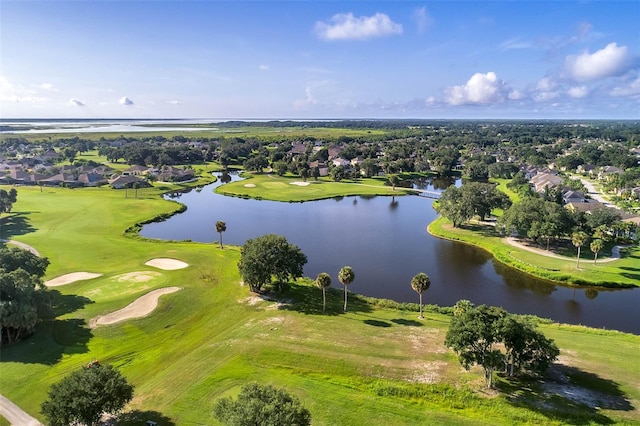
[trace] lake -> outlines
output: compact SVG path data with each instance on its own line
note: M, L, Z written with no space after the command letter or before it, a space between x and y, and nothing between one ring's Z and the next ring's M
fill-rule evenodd
M355 279L348 289L359 294L405 302L418 302L418 296L410 286L410 279L421 271L431 278L431 287L423 296L424 303L451 306L461 299L467 299L476 304L500 306L513 313L532 314L562 322L623 331L640 334L640 321L637 313L640 308L640 289L600 289L568 288L529 276L495 261L489 253L471 246L432 237L425 228L437 217L430 199L416 196L386 197L348 197L301 203L287 203L229 197L216 194L213 189L221 183L215 183L187 193L177 194L174 199L187 206L187 211L162 222L145 225L140 233L143 237L218 243L218 235L215 231L215 221L222 220L227 224L227 231L223 233L223 244L242 245L248 239L271 233L285 236L288 241L299 246L309 259L304 274L314 279L320 271L330 273L334 287L342 288L336 275L342 266L349 265L354 269ZM442 182L425 182L421 187L425 189L442 189Z

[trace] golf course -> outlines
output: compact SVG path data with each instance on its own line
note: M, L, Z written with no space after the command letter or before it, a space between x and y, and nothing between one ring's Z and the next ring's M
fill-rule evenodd
M33 335L21 342L2 346L1 394L42 422L41 406L51 385L94 359L117 368L135 388L134 396L118 424L137 424L148 419L163 424L188 425L218 424L211 413L218 398L237 395L242 385L252 381L282 387L297 397L311 412L313 425L487 424L640 424L640 362L637 357L640 337L631 334L549 323L540 324L540 330L556 342L562 354L545 379L510 379L498 376L495 389L487 390L480 367L465 371L443 341L451 318L434 307L427 307L424 320L418 319L416 307L350 295L348 313L342 313L342 294L336 289L327 293L327 313L322 313L322 294L309 278L297 281L286 294L268 298L252 293L243 285L237 268L240 247L178 241L147 240L130 231L137 224L177 211L181 206L161 198L163 192L180 190L180 185L156 184L136 193L102 187L81 189L22 187L11 213L3 215L0 238L26 243L50 260L45 282L72 273L83 279L51 286L55 319L40 324ZM163 291L145 314L112 321L99 321L157 290ZM179 267L163 268L147 263L155 259L168 259L179 262ZM212 180L209 172L199 184ZM293 191L304 187L288 185Z

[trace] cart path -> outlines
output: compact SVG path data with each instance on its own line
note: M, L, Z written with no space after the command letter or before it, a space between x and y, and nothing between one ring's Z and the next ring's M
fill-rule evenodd
M34 418L25 412L12 402L4 396L0 395L0 414L12 424L10 425L23 426L45 426Z
M562 256L540 248L531 247L520 242L516 239L512 237L508 237L503 239L509 244L515 247L544 256L565 260L570 261L568 260L575 261L575 258L571 258L566 256ZM613 246L611 256L607 258L598 258L597 263L604 263L614 261L620 259L620 250L627 246L618 246Z
M40 255L38 251L34 248L33 247L21 242L14 240L8 240L0 239L0 243L1 242L17 246L25 250L27 250L39 257L40 257Z

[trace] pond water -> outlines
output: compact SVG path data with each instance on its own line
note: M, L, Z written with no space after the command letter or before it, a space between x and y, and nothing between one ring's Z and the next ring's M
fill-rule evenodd
M467 299L476 304L500 306L513 313L532 314L566 323L618 330L640 334L640 321L637 313L640 307L640 289L622 290L567 288L534 278L505 266L494 260L489 253L468 245L439 239L428 234L426 226L437 217L430 199L416 196L388 197L348 197L301 203L286 203L228 197L216 194L213 189L221 183L207 185L201 190L175 195L174 199L187 206L187 211L162 222L145 225L140 234L149 238L218 242L218 235L215 231L215 222L220 219L227 224L227 231L223 233L223 244L242 245L248 239L271 233L285 236L288 241L299 246L309 259L304 274L314 279L320 271L330 273L334 287L341 287L336 275L342 266L349 265L354 269L355 279L348 289L359 294L405 302L418 302L418 296L410 286L410 279L421 271L431 278L431 288L423 294L424 303L451 306L461 299ZM422 182L421 188L442 190L443 182Z

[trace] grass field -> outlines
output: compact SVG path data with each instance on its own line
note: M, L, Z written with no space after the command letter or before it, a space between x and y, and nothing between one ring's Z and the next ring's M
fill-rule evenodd
M622 258L613 262L593 262L593 255L584 247L581 254L580 268L576 268L576 257L572 255L562 259L558 259L537 254L505 243L503 239L495 234L493 227L474 224L467 225L455 229L447 219L440 217L429 225L429 232L440 237L468 243L483 248L491 253L501 262L538 277L556 281L561 283L587 285L591 284L612 287L623 286L640 286L640 246L630 247Z
M54 288L56 319L40 326L35 334L25 341L2 348L0 375L1 393L40 420L39 407L50 385L93 359L115 365L135 387L135 395L123 424L136 424L153 419L164 425L215 425L211 410L218 397L237 394L242 384L252 380L279 386L296 395L311 412L314 425L517 424L640 424L640 363L638 356L640 337L622 333L551 324L540 326L561 347L561 364L553 370L565 380L513 382L498 378L498 391L485 391L481 370L475 368L466 373L443 343L450 317L427 310L424 321L417 320L417 312L382 307L351 295L348 313L342 313L342 293L335 289L328 294L328 313L321 314L321 292L307 281L297 282L279 303L256 298L240 282L238 271L239 248L187 242L159 242L125 236L124 230L141 221L176 210L179 206L158 197L163 188L139 190L138 199L108 188L79 189L20 187L13 213L3 216L0 236L31 244L51 260L46 279L77 271L102 273L102 277ZM161 297L158 309L146 318L90 329L86 325L91 318L123 307L151 289L179 285L183 290ZM156 256L174 258L189 263L189 268L172 271L159 270L143 264ZM139 282L122 278L133 272L145 272L152 278ZM594 396L573 401L557 394Z
M394 190L391 186L386 185L387 179L377 178L364 178L357 181L349 180L344 180L338 183L329 178L309 179L305 182L298 176L291 175L279 176L272 174L260 174L244 173L244 180L231 183L218 187L216 191L222 194L250 198L289 202L295 202L315 200L344 196L361 195L405 195L409 192L399 187Z

